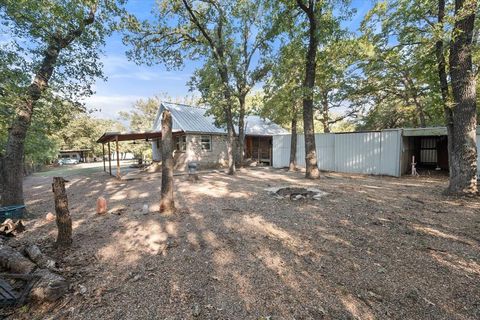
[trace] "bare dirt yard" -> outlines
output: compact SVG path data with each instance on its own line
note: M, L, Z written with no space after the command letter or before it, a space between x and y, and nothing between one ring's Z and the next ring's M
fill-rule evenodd
M480 202L478 198L455 199L441 195L447 182L445 177L396 178L324 173L319 181L304 180L302 174L270 169L243 169L234 177L219 173L202 174L198 182L189 182L185 176L175 176L177 215L163 216L157 213L161 182L157 179L118 181L102 173L69 177L68 194L74 229L74 243L71 250L62 255L53 248L56 232L55 223L46 221L45 213L54 212L50 177L28 177L25 182L28 209L38 218L27 221L27 231L8 243L18 246L34 242L58 262L59 272L72 282L70 292L57 303L25 306L7 315L11 319L338 319L480 319ZM264 189L277 186L312 187L328 193L319 199L278 199ZM109 213L103 216L95 215L95 203L98 195L108 199ZM146 203L150 212L144 215L143 207Z

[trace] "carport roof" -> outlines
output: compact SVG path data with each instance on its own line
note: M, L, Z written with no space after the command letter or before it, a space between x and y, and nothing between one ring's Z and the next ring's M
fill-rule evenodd
M115 132L105 132L97 141L97 143L104 143L116 141L118 140L119 141L141 140L146 139L160 138L161 136L161 132L158 132L150 131L148 132L131 132L127 133Z

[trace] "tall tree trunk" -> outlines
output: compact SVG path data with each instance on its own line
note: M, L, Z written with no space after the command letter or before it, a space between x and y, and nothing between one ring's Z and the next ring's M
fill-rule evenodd
M66 180L61 177L54 177L53 180L52 187L54 195L56 216L56 221L58 232L56 243L57 247L61 248L65 248L71 245L72 241L72 222L68 207L68 200L65 185Z
M2 203L4 206L24 203L23 194L23 175L24 153L24 145L27 132L30 125L35 105L48 85L48 82L51 77L60 52L60 47L56 44L51 44L45 51L42 63L32 82L28 88L24 97L19 101L16 111L16 115L11 127L9 128L5 154L3 175L4 186L2 196Z
M291 141L290 156L289 167L289 171L296 171L296 164L297 166L296 160L297 140L297 115L295 111L293 117L292 115L291 126Z
M452 147L453 135L453 115L452 110L450 104L450 96L447 76L446 67L446 61L444 51L444 45L443 38L440 38L436 43L436 53L438 74L439 76L440 88L442 99L444 111L446 128L447 128L447 147L449 167L449 172L452 172L451 166L452 164L452 155L453 151ZM444 28L445 6L445 0L438 0L438 22L441 28L443 34Z
M226 107L227 121L227 132L228 144L227 148L228 168L228 175L234 175L236 170L235 165L236 139L231 110L229 107Z
M173 183L173 171L174 167L173 152L172 121L171 112L165 109L162 116L162 164L161 193L160 208L160 212L168 214L174 213L175 209L173 191L174 188Z
M317 22L316 18L315 5L314 1L309 1L309 6L307 7L304 5L302 0L297 0L297 3L303 11L307 14L309 22L309 43L306 58L305 78L303 85L304 92L303 101L303 118L305 142L306 174L306 178L311 179L315 179L319 178L320 174L317 163L316 147L315 140L313 108L313 94L315 84L316 62L317 48L319 43L317 33Z
M328 94L328 93L329 92L324 92L322 95L322 121L323 129L324 133L330 133L329 116Z
M237 157L237 161L240 167L244 166L243 165L244 159L244 152L245 130L245 115L246 101L246 97L244 94L240 94L238 99L239 101L239 111L238 132Z
M452 36L452 41L450 47L450 74L452 86L453 102L453 120L452 151L451 160L452 160L448 192L455 194L472 194L477 192L477 162L476 129L477 121L476 116L476 81L472 67L472 42L475 18L475 14L477 7L477 1L469 0L455 0L455 15L456 19Z
M219 71L222 81L224 85L223 94L225 99L223 108L226 122L227 126L227 137L228 141L227 146L228 171L228 175L234 175L236 170L235 165L236 143L236 137L233 119L233 115L231 105L231 94L230 90L228 86L229 81L228 70L226 66L219 66Z
M23 204L23 177L24 147L27 131L30 125L35 105L45 90L52 75L61 50L67 47L76 39L81 36L87 26L94 22L95 7L76 29L71 30L63 36L54 35L43 54L43 60L31 83L28 87L25 94L19 101L16 111L16 115L11 127L9 129L4 160L3 181L5 185L3 189L1 201L3 205Z

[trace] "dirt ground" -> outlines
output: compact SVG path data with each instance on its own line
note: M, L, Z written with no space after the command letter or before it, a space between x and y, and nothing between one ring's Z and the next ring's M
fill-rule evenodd
M67 296L54 304L28 305L9 315L10 319L336 319L480 319L480 202L478 198L456 199L441 195L447 182L445 177L396 178L324 173L319 181L304 180L302 174L270 169L247 169L233 177L220 173L201 174L199 182L191 183L184 176L175 177L177 215L165 216L157 214L161 181L153 180L117 181L101 173L88 176L71 176L67 191L74 224L74 245L63 257L53 247L57 227L43 218L48 211L54 212L50 177L29 177L25 182L27 206L39 218L28 221L27 232L11 242L14 246L36 242L46 253L58 260L60 273L72 281L71 289ZM297 201L272 197L265 189L276 186L313 187L329 193L319 200L303 199ZM110 213L104 216L95 216L95 200L101 195L107 197ZM148 215L141 212L145 203L150 207Z

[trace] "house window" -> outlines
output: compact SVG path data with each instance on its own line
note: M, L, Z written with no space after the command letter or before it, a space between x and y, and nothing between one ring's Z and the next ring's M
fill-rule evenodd
M212 148L211 141L211 136L201 136L201 149L207 151L211 151L211 146Z
M175 138L175 149L179 151L186 151L186 137L184 134L183 136L179 136Z

